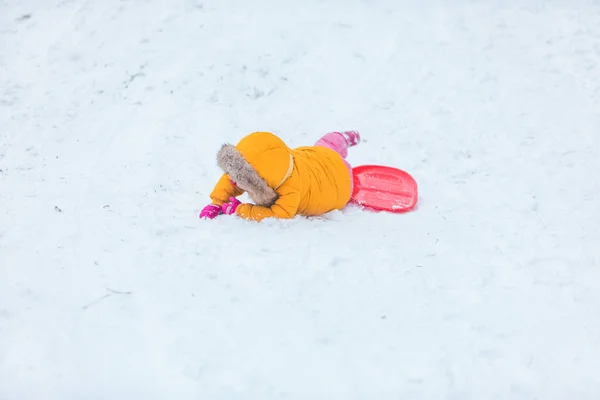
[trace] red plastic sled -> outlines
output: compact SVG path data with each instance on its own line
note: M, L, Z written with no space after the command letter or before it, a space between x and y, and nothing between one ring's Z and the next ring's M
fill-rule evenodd
M377 211L384 211L396 213L406 212L412 210L416 205L418 198L418 186L414 178L406 172L396 168L378 165L365 165L354 167L353 170L354 188L351 201L360 206Z

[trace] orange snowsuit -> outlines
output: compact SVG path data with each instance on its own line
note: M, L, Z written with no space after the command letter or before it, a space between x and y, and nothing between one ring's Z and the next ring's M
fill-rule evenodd
M246 136L235 146L228 144L223 145L218 154L217 159L218 164L224 172L210 195L213 204L221 205L229 201L229 197L238 197L246 191L255 204L240 204L235 211L237 215L246 219L258 221L271 217L290 219L299 214L306 216L320 215L336 209L340 210L346 206L351 196L351 178L348 168L340 155L327 147L317 146L308 146L291 149L277 136L268 132L255 132Z

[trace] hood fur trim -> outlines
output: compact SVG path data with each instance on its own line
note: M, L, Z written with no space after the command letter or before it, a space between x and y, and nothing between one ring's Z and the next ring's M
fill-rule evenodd
M219 166L236 184L240 188L246 191L251 199L258 205L268 207L275 203L278 197L277 193L267 185L264 179L262 179L250 164L246 161L238 150L232 144L224 144L219 151L217 155L217 162Z

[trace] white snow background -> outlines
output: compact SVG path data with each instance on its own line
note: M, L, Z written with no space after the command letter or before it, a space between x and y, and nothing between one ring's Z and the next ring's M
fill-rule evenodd
M0 399L599 399L600 392L600 2L578 0L477 1L323 0L287 1L265 0L130 0L4 0L0 6ZM375 163L405 169L419 182L419 208L408 214L373 213L353 207L318 218L254 223L224 216L208 222L197 217L220 173L214 159L219 146L257 130L274 131L292 147L312 144L328 130L358 129L364 142L351 149L349 159L355 165Z

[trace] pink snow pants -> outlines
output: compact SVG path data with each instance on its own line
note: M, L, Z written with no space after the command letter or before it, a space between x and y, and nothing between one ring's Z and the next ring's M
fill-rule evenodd
M351 164L346 160L348 153L348 144L346 140L343 135L337 132L329 132L319 139L315 144L317 146L321 146L329 148L333 150L339 154L346 165L347 166L351 184L351 195L354 189L352 168Z

